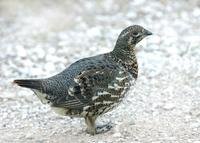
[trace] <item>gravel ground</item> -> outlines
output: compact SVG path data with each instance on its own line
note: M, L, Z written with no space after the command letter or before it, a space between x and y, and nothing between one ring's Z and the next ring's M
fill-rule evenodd
M95 143L116 143L120 142L135 143L200 143L200 41L200 0L195 0L190 1L186 0L139 0L135 1L127 0L98 0L94 1L90 0L81 1L45 0L41 1L37 0L33 1L29 0L1 0L0 3L0 76L0 142L25 142L44 143L48 142ZM98 125L111 121L114 125L110 132L93 136L86 134L84 120L77 118L72 119L68 117L64 117L56 114L47 106L42 104L30 90L17 87L11 84L11 81L16 78L33 78L48 77L61 71L72 63L78 59L110 51L114 46L117 37L121 30L128 26L134 24L138 24L143 26L153 32L154 36L150 37L139 44L137 54L139 66L139 78L136 84L131 90L124 101L119 107L98 119Z

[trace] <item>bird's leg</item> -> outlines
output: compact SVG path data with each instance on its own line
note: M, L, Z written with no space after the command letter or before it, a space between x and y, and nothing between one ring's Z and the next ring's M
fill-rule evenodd
M85 117L85 121L87 125L87 131L88 133L93 135L106 132L110 130L112 128L112 124L111 126L110 122L107 124L101 126L97 126L97 128L95 124L96 117L95 117L87 116L89 117Z
M87 116L86 118L85 116L85 122L87 126L87 132L90 134L95 135L96 133L96 127L95 123L96 117Z

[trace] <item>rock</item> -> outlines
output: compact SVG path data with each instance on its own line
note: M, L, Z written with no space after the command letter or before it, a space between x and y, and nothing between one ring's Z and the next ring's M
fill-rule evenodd
M121 137L121 133L117 132L119 133L115 133L114 132L113 137Z

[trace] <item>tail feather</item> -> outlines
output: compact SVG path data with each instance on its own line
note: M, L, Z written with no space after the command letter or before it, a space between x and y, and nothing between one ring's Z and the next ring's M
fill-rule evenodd
M27 79L20 79L18 80L19 79L13 81L13 83L17 84L19 86L27 88L41 90L42 88L42 84L41 80Z

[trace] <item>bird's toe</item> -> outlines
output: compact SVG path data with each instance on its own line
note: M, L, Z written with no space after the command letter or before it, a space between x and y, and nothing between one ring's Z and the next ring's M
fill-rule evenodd
M98 126L96 128L96 134L104 133L110 130L113 126L110 122L104 125Z

